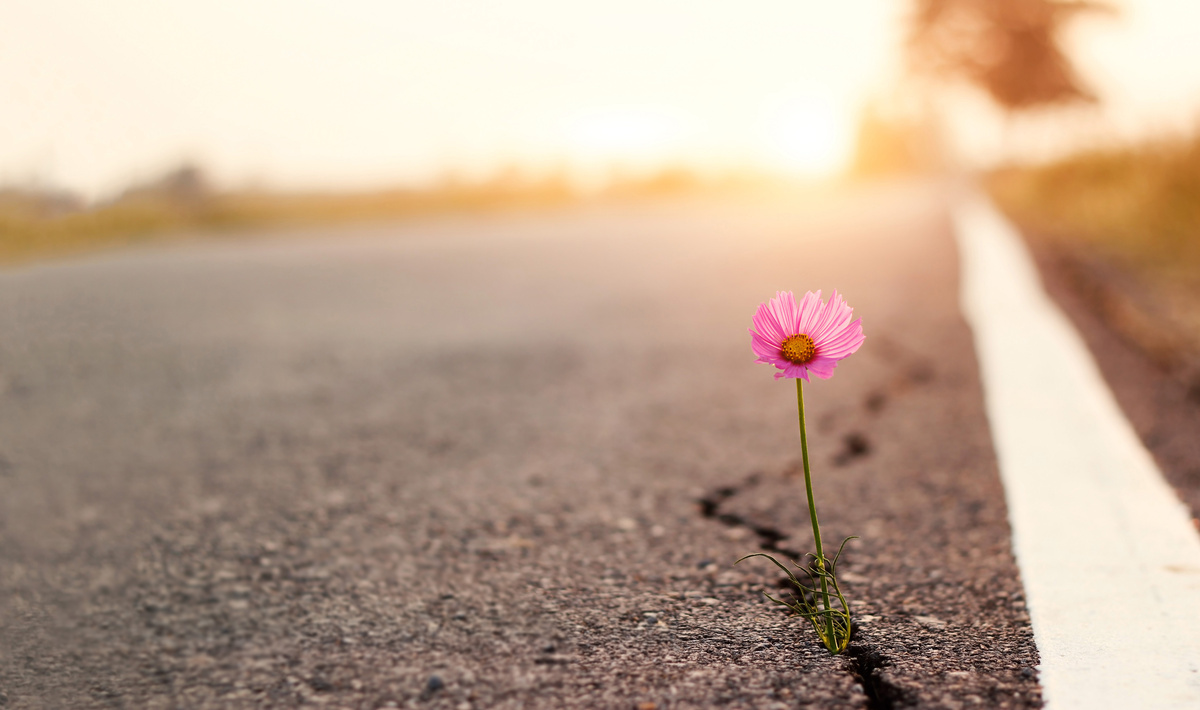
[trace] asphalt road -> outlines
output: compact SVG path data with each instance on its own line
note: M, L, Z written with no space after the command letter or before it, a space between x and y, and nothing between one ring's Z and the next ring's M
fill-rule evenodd
M303 703L355 708L616 707L1037 707L1036 654L1024 606L969 333L958 310L956 258L941 187L908 184L784 200L681 203L319 230L150 248L8 271L0 281L0 707L289 707ZM827 540L855 534L842 567L859 630L848 654L832 659L804 625L762 600L780 576L764 563L730 564L764 546L794 553L810 550L792 386L753 361L747 330L755 307L779 290L839 289L863 319L867 341L832 378L806 388L818 503Z

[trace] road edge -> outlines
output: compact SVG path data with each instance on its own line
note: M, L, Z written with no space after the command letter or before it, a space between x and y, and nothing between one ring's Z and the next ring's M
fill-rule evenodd
M1044 291L1034 263L1016 231L981 193L969 192L953 206L952 217L961 263L960 305L974 335L988 417L1009 510L1014 550L1025 585L1035 640L1041 656L1040 677L1047 707L1052 709L1114 707L1192 708L1200 706L1200 593L1200 540L1187 512L1120 409L1081 337Z

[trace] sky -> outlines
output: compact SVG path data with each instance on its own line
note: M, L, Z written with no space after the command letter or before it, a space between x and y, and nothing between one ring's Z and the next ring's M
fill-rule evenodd
M679 164L709 170L752 166L814 176L844 168L852 152L854 117L868 100L894 92L902 71L901 51L906 0L756 0L738 3L714 0L425 0L5 0L0 15L0 183L57 186L99 197L189 160L204 166L221 184L289 189L370 187L428 182L451 174L477 178L511 164L535 173L564 170L584 181ZM1126 134L1186 125L1200 115L1200 47L1189 30L1200 26L1200 4L1191 0L1126 0L1121 19L1088 21L1069 37L1089 77L1111 104L1101 117L1088 118L1095 131ZM999 149L998 118L984 104L965 93L958 103L959 141L990 161Z
M1200 127L1200 42L1196 42L1196 31L1200 26L1200 3L1195 0L1106 0L1117 12L1082 16L1065 35L1064 43L1087 85L1102 99L1097 107L1078 107L1017 120L1006 134L1004 117L979 97L959 90L952 110L956 148L973 165L987 165L1007 159L1046 160L1071 151L1091 146L1192 133Z

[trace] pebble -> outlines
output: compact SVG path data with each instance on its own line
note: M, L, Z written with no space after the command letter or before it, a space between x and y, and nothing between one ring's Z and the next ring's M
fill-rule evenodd
M426 686L427 690L431 692L441 690L445 686L443 680L437 675L431 675L428 679Z
M935 628L944 628L947 623L933 616L914 616L913 620L923 626Z

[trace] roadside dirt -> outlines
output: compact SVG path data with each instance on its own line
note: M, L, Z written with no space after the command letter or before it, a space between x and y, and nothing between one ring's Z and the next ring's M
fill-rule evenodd
M1184 503L1189 507L1194 522L1200 530L1200 353L1185 324L1179 322L1180 304L1193 297L1159 285L1151 288L1133 271L1033 230L1023 229L1042 275L1046 289L1077 327L1096 359L1104 377L1141 438ZM1190 306L1200 314L1200 301Z

